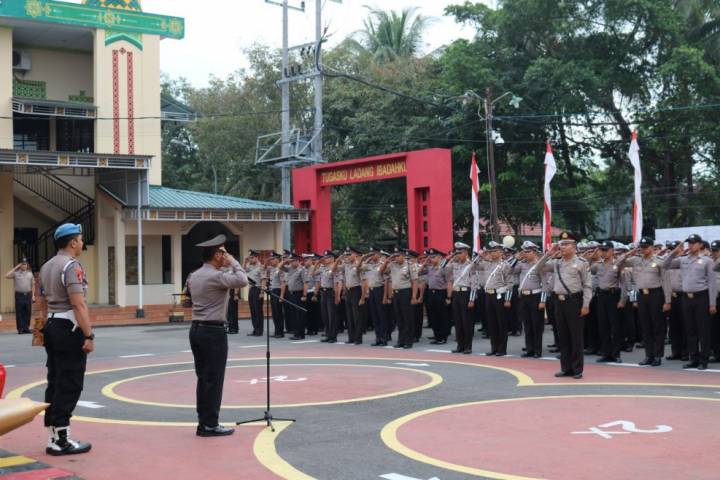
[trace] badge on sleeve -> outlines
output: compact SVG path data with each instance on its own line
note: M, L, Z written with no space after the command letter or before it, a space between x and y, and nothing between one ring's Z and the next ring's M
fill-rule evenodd
M75 273L79 283L83 283L84 277L84 273L82 269L79 266L75 268Z

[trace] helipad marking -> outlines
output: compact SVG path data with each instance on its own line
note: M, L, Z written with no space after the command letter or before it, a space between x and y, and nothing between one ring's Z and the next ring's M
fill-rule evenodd
M105 406L91 401L85 401L81 400L77 402L77 406L92 409L100 409L105 408Z
M182 353L192 353L192 350L184 350L182 351L180 352Z
M429 364L425 363L420 363L400 362L396 362L397 365L400 365L412 367L425 367L430 366Z
M412 388L383 394L337 400L288 404L275 404L275 408L284 408L353 403L387 398L414 393L435 387L444 381L441 376L432 372L414 369L379 365L355 364L319 364L302 363L298 364L274 364L275 367L282 366L320 367L331 366L393 369L423 374L430 379L426 384ZM123 384L138 380L177 373L194 372L194 369L161 372L133 377L116 381L104 386L101 391L104 396L121 402L159 407L196 409L196 404L180 404L148 401L135 399L123 396L115 392L115 388ZM223 404L222 409L253 409L262 408L265 404L245 405L228 405ZM265 365L234 365L226 368L257 368Z
M380 475L380 478L383 478L387 480L422 480L424 479L419 479L417 478L395 473L392 473L388 474ZM433 477L429 479L427 480L441 480L437 477Z
M638 398L690 400L702 400L720 403L720 399L699 397L652 395L594 395L562 395L539 397L527 397L490 400L455 404L432 408L416 412L397 419L387 424L381 431L381 440L391 449L413 460L449 470L466 474L500 480L541 480L535 477L528 477L476 468L452 463L437 459L416 451L402 444L397 437L398 430L404 425L420 417L447 410L469 406L525 401L576 398Z
M451 350L432 349L427 349L424 351L428 352L443 353L451 353Z
M632 367L643 368L646 366L642 366L638 364L632 363L619 363L609 362L604 365L606 365L620 367Z
M131 358L135 358L146 357L155 356L155 354L151 353L147 353L145 354L136 354L119 356L119 358L127 359Z
M296 344L300 344L315 343L319 343L319 340L305 340L301 341L294 341L290 343Z
M283 459L278 453L276 447L275 442L278 437L292 422L279 422L274 422L275 432L268 428L264 428L256 438L253 445L253 451L258 461L272 472L282 478L286 479L309 480L315 480L314 477L309 476L298 470Z
M257 345L239 346L238 348L244 349L255 348L263 347L267 346L264 344L260 344L262 345Z

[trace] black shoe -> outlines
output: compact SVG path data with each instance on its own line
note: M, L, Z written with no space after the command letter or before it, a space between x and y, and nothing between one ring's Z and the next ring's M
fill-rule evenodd
M644 343L637 343L636 346L636 348L641 349L645 348Z
M300 340L304 340L306 338L303 336L292 336L294 337L290 337L289 340L294 341Z
M77 441L73 440L69 438L69 427L66 427L57 429L54 427L49 427L51 434L46 450L46 454L54 456L59 456L79 454L85 453L90 451L92 447L90 443Z
M542 355L538 353L534 353L536 354L533 354L533 358L534 358L538 359L542 357Z
M573 378L576 379L581 379L583 378L583 374L581 373L577 373L573 375Z
M283 334L277 334L272 336L274 337L272 338L283 338L286 336Z
M467 355L472 354L472 350L471 349L467 349L462 352L462 353Z
M230 334L239 334L239 331L237 330L228 330L227 333Z
M435 345L442 345L447 343L447 341L445 340L434 340L430 342L430 344Z
M250 332L252 333L248 333L247 336L257 336L259 335L255 332Z
M701 363L697 366L697 370L702 371L706 370L707 368L707 364L705 363Z
M669 355L664 358L669 361L676 360L681 360L682 357L680 355L676 355L672 354L674 355Z
M496 354L496 352L490 351L491 352L486 352L485 355L488 356L495 356Z
M638 364L642 366L651 365L655 359L646 357L641 361Z
M655 367L660 366L661 366L662 362L663 361L659 358L655 358L651 364L651 366Z
M558 378L571 376L574 374L567 372L561 371L554 374L554 376Z
M629 353L633 351L633 346L631 345L629 345L624 348L624 351Z
M529 358L534 356L534 354L532 353L523 353L521 356L521 358Z
M413 345L411 344L405 344L403 347L403 349L412 349Z
M685 369L699 368L699 363L694 361L692 362L691 362L684 364L682 368Z
M214 427L199 425L196 431L196 435L202 437L207 437L226 436L234 434L234 429L218 425Z
M325 338L321 340L322 343L326 343L330 340L326 338Z
M458 348L456 349L451 350L451 353L463 353L464 350Z
M586 355L593 355L598 353L598 351L590 348L586 349L584 351L585 356Z
M559 351L559 349L555 347L551 348L549 348L548 351L550 353L558 353Z
M551 344L546 347L550 348L555 348L558 346L555 344Z
M608 363L613 361L613 359L609 357L604 357L604 356L597 359L596 360L597 363Z
M394 345L393 344L393 348L398 348L396 349L403 348L404 348L404 345L399 343Z
M436 340L436 337L432 336L426 338L429 340Z
M337 343L337 339L333 339L335 338L331 339L329 339L328 338L327 343Z
M686 361L686 363L689 359L689 356L688 355L684 355L681 357L681 361Z
M505 353L497 352L495 355L495 356L500 357L504 356L507 354Z
M355 341L354 344L355 345L362 345L363 343L362 341L358 340L359 341Z

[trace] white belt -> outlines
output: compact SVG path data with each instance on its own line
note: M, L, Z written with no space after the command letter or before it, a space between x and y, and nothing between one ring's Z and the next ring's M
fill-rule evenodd
M76 322L75 314L73 310L69 310L64 312L51 313L49 314L51 319L65 319L71 321L73 325L73 331L78 327L77 320Z
M538 289L532 290L523 289L521 292L522 295L526 296L530 295L534 295L542 292L542 289Z

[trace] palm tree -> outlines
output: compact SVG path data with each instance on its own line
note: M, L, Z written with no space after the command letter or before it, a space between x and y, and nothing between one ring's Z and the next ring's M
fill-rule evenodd
M417 54L421 45L423 33L428 23L428 19L416 13L417 9L413 7L404 9L399 13L395 11L386 11L367 7L371 12L364 22L364 29L359 32L361 39L358 45L366 52L372 55L374 61L378 63L385 63L394 61L398 59L411 57Z

